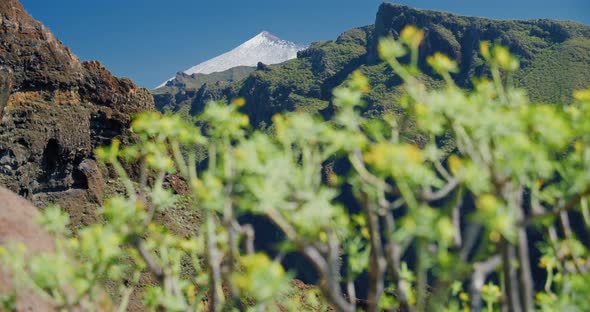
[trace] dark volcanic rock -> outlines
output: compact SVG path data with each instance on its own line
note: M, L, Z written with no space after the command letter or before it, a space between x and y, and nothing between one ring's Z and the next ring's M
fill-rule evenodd
M28 15L20 3L16 0L1 0L0 5L0 64L10 68L14 71L14 87L20 90L43 89L48 91L79 84L77 83L82 80L84 75L82 66L79 60L66 48L41 24Z
M0 122L2 119L2 114L4 109L7 104L9 97L12 85L12 72L6 68L0 68Z
M3 107L0 131L0 184L32 200L38 207L55 202L69 208L68 212L76 214L90 209L88 205L101 202L104 179L94 160L93 152L96 147L109 143L116 136L124 142L128 139L130 118L137 112L154 109L153 98L147 90L138 87L128 79L116 78L98 62L81 62L41 24L30 17L17 0L1 0L0 5L0 111Z

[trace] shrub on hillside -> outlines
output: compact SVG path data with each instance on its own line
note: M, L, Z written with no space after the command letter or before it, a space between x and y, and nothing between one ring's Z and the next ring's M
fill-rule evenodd
M56 208L45 209L43 225L57 236L56 253L33 256L25 261L21 248L2 248L2 260L22 285L37 289L63 309L94 309L96 290L106 282L118 284L120 296L113 298L123 311L142 274L148 272L156 278L143 294L144 303L152 310L188 311L197 310L324 310L328 305L338 310L466 311L472 309L523 311L587 310L590 293L590 262L586 245L589 227L590 165L590 91L577 91L573 106L531 104L525 93L507 83L519 63L505 48L482 43L481 54L491 68L491 79L480 78L471 92L458 88L450 77L458 65L440 53L429 57L428 62L446 83L440 88L430 91L418 77L418 49L424 33L410 26L397 39L384 39L378 47L382 58L404 82L403 113L369 120L359 115L369 84L365 76L355 71L345 85L334 90L335 113L330 122L304 111L274 116L271 133L253 130L239 109L243 102L240 98L229 104L212 102L200 116L198 127L177 116L143 113L132 123L139 140L136 145L121 147L117 142L98 150L97 157L114 168L126 188L125 194L107 200L102 210L105 222L91 225L73 234L66 230L69 218ZM293 274L263 250L255 250L254 237L266 235L247 223L254 214L270 220L282 234L281 253L296 252L307 258L319 276L318 288L294 288ZM190 237L178 237L154 220L154 214L175 206L180 198L164 186L167 175L178 175L188 184L191 208L203 211L201 230ZM121 162L141 164L140 180L130 180ZM196 150L207 150L207 159L197 168ZM572 215L585 222L573 222Z

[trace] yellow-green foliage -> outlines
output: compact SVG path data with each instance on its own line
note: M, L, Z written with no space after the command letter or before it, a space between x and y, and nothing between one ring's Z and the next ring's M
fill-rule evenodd
M424 32L410 27L402 32L399 40L388 39L379 44L380 55L404 84L399 96L401 112L391 111L378 120L360 116L364 99L372 84L359 70L334 91L335 114L330 122L305 110L273 116L272 134L251 129L248 118L238 111L245 102L240 98L230 103L211 102L199 117L200 128L178 116L166 116L151 112L139 115L132 125L139 143L122 147L116 142L97 151L97 157L114 168L126 187L126 193L105 202L102 212L106 223L90 225L73 234L65 230L68 218L56 208L46 209L41 223L57 237L57 252L25 258L21 247L1 249L1 260L16 273L19 283L41 293L64 309L101 310L95 305L97 289L107 280L120 284L119 308L124 309L141 273L150 271L157 279L142 295L147 309L175 311L213 310L290 311L323 310L329 305L340 311L368 310L437 311L462 311L485 308L489 311L588 311L590 292L590 264L587 247L575 237L589 231L590 159L590 90L575 92L572 106L532 104L524 92L508 84L519 62L502 47L482 43L481 54L489 65L492 79L478 79L472 92L457 87L451 77L458 65L440 53L427 58L428 63L446 82L437 89L428 88L418 69L418 50ZM262 250L255 250L253 237L269 235L247 223L252 214L269 219L284 236L279 248L306 256L321 279L317 289L293 288L293 274ZM192 236L178 237L152 219L155 213L176 207L179 197L163 186L166 175L180 175L190 190L189 206L202 212L202 227ZM131 182L121 160L143 168L139 181ZM584 216L587 224L570 227L569 213ZM197 156L191 151L207 149L207 157L197 169ZM358 302L355 296L361 289L367 292ZM413 135L403 132L412 123ZM8 306L15 296L4 296ZM397 61L407 56L409 63Z

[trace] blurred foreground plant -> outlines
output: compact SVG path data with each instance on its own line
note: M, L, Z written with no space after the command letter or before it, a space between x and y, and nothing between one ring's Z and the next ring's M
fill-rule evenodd
M458 70L456 63L440 53L427 57L427 64L447 82L440 90L428 90L420 79L418 48L425 34L412 26L401 33L399 40L385 39L379 45L380 55L403 80L406 94L402 101L406 114L370 120L362 117L363 97L370 83L356 71L344 85L334 90L335 117L330 121L302 112L274 116L272 134L251 130L247 117L239 112L243 99L228 104L212 102L199 117L198 127L178 117L144 112L131 125L140 140L134 145L121 148L117 142L96 152L99 159L112 166L125 186L126 194L107 200L102 211L105 222L84 228L74 235L65 230L69 219L56 209L45 209L43 225L57 236L57 253L33 256L25 262L20 248L2 249L3 257L23 285L32 286L63 308L101 309L96 307L96 288L107 280L120 286L119 310L124 310L141 274L149 271L157 280L143 294L145 304L152 310L188 311L201 310L322 310L326 303L339 311L367 310L436 311L500 310L507 311L585 311L590 305L590 264L586 244L590 221L588 206L590 187L590 90L575 93L576 103L565 107L529 103L526 94L507 83L519 64L506 48L482 43L481 54L489 64L490 78L475 80L473 92L456 87L451 76ZM306 257L320 277L319 298L314 292L304 295L292 286L293 274L262 250L254 249L254 235L264 235L246 221L253 214L269 219L284 236L283 252L296 252ZM178 204L179 197L163 186L168 175L179 175L190 188L190 206L203 212L200 231L189 237L178 237L154 221L154 215ZM131 181L122 163L139 163L139 181ZM208 158L197 168L196 149L206 149ZM570 216L585 220L572 227ZM407 128L414 128L418 134L408 135ZM344 191L353 195L340 197Z

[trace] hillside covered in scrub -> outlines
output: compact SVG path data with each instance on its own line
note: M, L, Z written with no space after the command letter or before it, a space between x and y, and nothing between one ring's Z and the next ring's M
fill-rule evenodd
M415 312L430 311L589 311L590 273L590 25L552 20L501 21L420 10L388 3L381 4L374 24L349 30L333 41L317 42L308 47L286 42L265 31L229 52L181 72L150 93L127 78L118 78L97 61L82 61L16 0L0 0L0 311L369 311ZM207 10L207 3L199 3L199 11L227 14L227 10Z
M333 88L342 84L354 70L360 69L371 81L371 92L364 98L368 103L366 112L370 117L399 109L396 99L401 92L399 88L400 80L387 66L379 62L377 50L378 39L387 36L397 37L405 25L413 25L425 30L425 40L420 49L421 61L420 67L426 72L421 78L430 85L437 86L441 81L424 63L426 57L438 51L448 55L459 63L459 73L452 75L460 87L468 88L472 86L472 77L488 74L488 69L479 51L479 43L484 40L504 45L520 59L521 69L514 77L516 85L528 91L532 101L539 102L570 103L572 90L584 88L590 83L590 26L572 22L549 20L513 21L501 21L482 18L461 16L442 12L418 10L406 6L385 3L380 6L377 14L375 24L346 31L334 41L317 42L298 54L298 58L278 65L259 64L258 68L245 79L238 81L212 81L218 78L182 77L185 81L181 86L153 92L157 108L161 110L178 111L194 115L201 111L208 101L243 97L247 101L244 110L255 124L268 124L272 116L278 112L295 110L322 111L326 114L331 114L330 103Z

